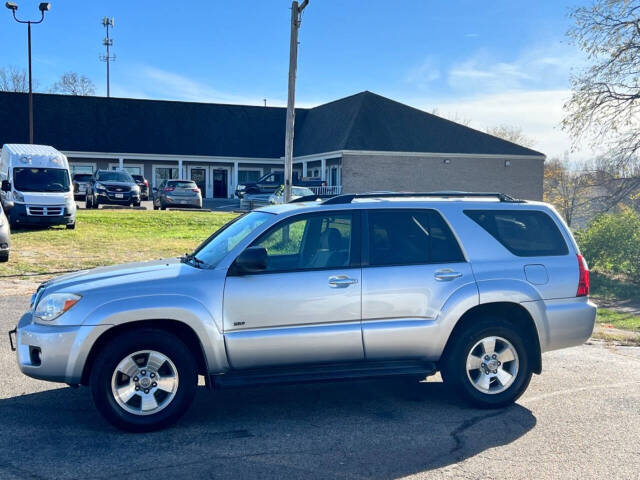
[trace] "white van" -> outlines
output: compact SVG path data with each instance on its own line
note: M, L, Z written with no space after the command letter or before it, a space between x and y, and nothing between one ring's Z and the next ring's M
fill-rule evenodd
M67 157L51 146L20 144L5 144L0 153L0 162L1 196L2 202L13 202L13 208L8 212L9 220L12 226L25 225L65 225L69 229L75 228L76 207Z

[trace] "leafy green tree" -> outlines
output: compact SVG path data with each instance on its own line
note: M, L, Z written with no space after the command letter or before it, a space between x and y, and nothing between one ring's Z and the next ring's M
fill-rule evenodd
M577 237L579 245L591 268L607 273L617 275L623 275L632 282L640 284L640 215L631 208L623 207L620 213L609 213L601 215L592 221L587 228L578 233Z

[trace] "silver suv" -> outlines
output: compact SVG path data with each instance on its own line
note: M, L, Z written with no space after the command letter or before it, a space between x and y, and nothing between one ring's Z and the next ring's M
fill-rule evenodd
M182 258L102 268L66 275L42 284L33 296L30 309L17 325L17 355L20 368L29 377L90 386L97 409L113 424L125 430L146 431L166 426L180 417L192 401L201 374L210 388L244 385L405 375L421 379L438 371L458 396L477 406L493 408L512 404L527 387L533 373L541 373L541 352L582 344L591 336L597 307L589 301L589 271L567 226L549 204L515 200L500 194L384 194L342 195L322 202L303 202L267 207L237 218L212 235L191 254Z

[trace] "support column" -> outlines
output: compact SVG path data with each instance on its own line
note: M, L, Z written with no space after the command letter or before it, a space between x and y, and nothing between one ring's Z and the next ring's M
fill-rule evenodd
M305 160L302 164L303 169L302 170L302 176L307 178L308 174L307 170L308 164Z
M322 158L324 159L321 159L321 180L326 181L326 159Z
M178 178L183 179L181 178L185 178L183 171L183 163L182 159L179 159L178 162Z
M124 169L124 160L121 156L121 158L119 158L119 169L122 170Z
M238 163L236 160L233 165L233 179L231 187L230 198L234 198L235 196L235 191L237 187L238 183L238 172L239 174L238 167Z

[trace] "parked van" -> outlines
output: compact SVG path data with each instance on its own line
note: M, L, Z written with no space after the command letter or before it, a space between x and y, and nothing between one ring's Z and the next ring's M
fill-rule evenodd
M0 153L1 198L3 203L11 201L15 204L8 213L10 225L65 225L69 229L75 228L76 208L67 157L51 146L18 144L5 144Z

